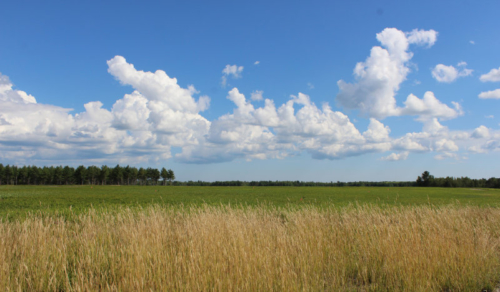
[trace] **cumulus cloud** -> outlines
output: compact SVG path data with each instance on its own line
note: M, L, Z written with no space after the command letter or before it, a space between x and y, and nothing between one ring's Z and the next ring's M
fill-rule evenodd
M178 85L176 78L171 78L162 70L158 70L154 73L137 70L121 56L116 56L107 62L109 67L107 71L123 84L132 86L135 90L133 93L116 102L112 109L114 117L113 125L120 129L150 130L155 134L160 143L181 147L187 144L197 144L202 136L208 132L210 122L198 113L205 110L209 107L209 97L201 96L196 100L193 95L198 93L194 87L183 88Z
M437 37L438 33L435 31L431 29L432 30L421 30L415 29L410 32L406 32L407 39L410 44L415 44L429 47L433 46L437 39Z
M176 78L170 78L164 71L146 72L137 70L121 56L117 56L108 61L108 72L123 84L134 87L133 92L116 101L111 110L105 109L100 101L89 102L84 105L85 112L70 114L72 110L50 105L36 103L36 99L22 91L14 90L8 78L4 75L0 80L0 116L1 120L0 133L0 151L13 151L8 147L15 147L18 152L20 148L27 153L32 153L31 159L48 160L61 159L61 157L71 157L76 160L85 159L99 163L108 159L113 162L132 161L147 161L172 157L169 149L173 146L183 147L198 144L208 132L211 123L198 114L209 106L209 97L201 96L197 100L192 96L198 92L193 87L183 88L178 85Z
M235 79L241 78L241 72L242 74L244 68L243 66L231 65L226 65L224 69L222 71L223 75L221 78L221 83L223 87L226 87L227 83L227 78L230 77L234 78ZM259 63L255 64L256 65Z
M489 73L481 75L479 79L483 82L499 82L500 80L500 67L497 69L491 69Z
M453 66L448 66L441 64L436 65L432 72L432 76L439 82L450 83L454 81L458 78L468 76L472 74L473 70L466 68L467 64L466 62L461 62L456 65L460 68L458 69Z
M454 81L458 76L458 71L455 67L451 66L447 66L442 64L437 64L439 65L436 65L432 72L432 75L437 81L449 83Z
M263 91L257 90L256 90L251 93L251 100L255 101L259 101L263 100Z
M390 128L386 126L380 122L375 119L371 118L370 121L367 131L364 132L363 135L368 141L379 142L383 142L388 141L391 139L389 138Z
M387 161L393 161L406 160L409 154L409 152L407 151L399 153L392 153L389 155L381 158L380 160Z
M454 152L459 150L458 146L456 145L454 141L446 139L443 138L435 142L435 151L442 152Z
M429 47L433 45L437 38L437 32L433 31L416 30L406 33L394 28L387 28L377 35L377 39L383 47L377 46L373 47L367 61L356 64L354 71L356 83L347 83L343 80L337 81L340 91L336 98L339 105L349 109L359 109L361 113L377 119L382 119L389 116L418 115L421 119L435 117L453 118L459 115L457 111L438 101L432 92L425 93L423 101L410 94L405 102L406 108L397 107L395 96L401 84L410 72L409 63L414 54L409 51L410 44L423 45ZM439 111L428 107L433 105L438 105Z
M462 157L455 153L445 152L447 153L442 153L435 156L433 157L437 160L452 159L456 160L465 159L467 158L465 156L462 156Z
M489 136L489 132L488 128L483 125L481 125L481 126L475 129L472 133L471 137L478 139L483 138L488 138Z
M212 162L213 157L224 160L239 158L251 159L282 158L297 151L307 151L315 158L322 159L338 159L370 152L383 152L390 148L389 128L373 118L366 132L361 134L344 113L332 111L328 104L324 104L320 109L311 101L309 96L304 94L292 95L288 101L277 108L272 100L266 99L264 107L255 108L236 87L228 92L227 98L233 102L236 107L231 114L224 115L212 122L205 144L191 148L187 151L177 155L177 159L186 162L203 163Z
M500 99L500 89L490 91L482 92L477 96L481 99Z
M36 99L32 96L23 91L19 90L14 90L13 85L8 77L0 73L0 102L8 102L25 104L36 103Z
M396 150L403 151L403 150L407 151L418 152L425 152L431 150L427 147L421 144L420 140L425 141L429 138L428 135L424 134L425 135L420 135L416 133L408 133L402 137L393 140L391 143L392 146L391 149Z
M212 163L235 160L276 159L307 153L317 159L339 159L369 153L393 152L380 160L394 161L406 159L410 153L439 152L435 159L461 157L460 149L466 149L470 152L483 153L500 150L500 132L483 126L465 131L452 131L440 123L444 120L455 118L463 113L460 104L446 105L437 99L433 92L425 92L421 98L411 94L397 107L395 96L401 83L406 79L412 54L409 50L411 43L431 47L436 41L437 32L417 30L407 33L394 29L387 29L376 36L382 46L373 48L369 57L355 67L356 83L349 84L339 80L340 92L336 100L345 107L357 109L370 117L368 126L360 131L344 113L332 109L328 103L316 105L308 95L299 92L280 104L263 96L263 91L256 90L247 96L236 87L229 90L226 97L234 106L233 111L210 121L201 115L210 106L210 98L199 93L194 86L182 87L164 71L146 72L137 69L123 57L117 56L108 61L108 72L122 84L131 87L130 91L114 103L109 110L99 101L86 102L83 112L73 114L71 109L37 103L33 96L14 88L7 76L0 74L0 158L18 161L23 159L47 161L71 157L77 161L86 161L90 163L134 163L172 158L171 147L181 148L173 157L177 161L187 163ZM398 137L391 137L391 129L381 121L387 116L414 116L423 124L422 131L403 134ZM227 65L223 72L225 77L239 78L244 67ZM251 101L262 101L257 107Z
M404 103L405 107L398 110L401 115L418 115L420 120L426 120L434 118L450 119L455 118L463 113L461 107L458 103L453 103L455 109L453 109L439 101L435 96L433 92L428 91L424 95L423 99L419 99L419 98L412 94L409 95Z

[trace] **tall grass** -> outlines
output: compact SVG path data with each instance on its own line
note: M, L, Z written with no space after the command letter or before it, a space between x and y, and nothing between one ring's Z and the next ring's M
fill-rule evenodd
M358 206L327 210L309 206L298 210L262 207L237 208L208 206L181 210L154 206L138 211L126 209L115 212L100 212L92 210L69 221L63 217L32 215L25 220L13 222L0 222L0 289L4 291L86 291L90 290L133 291L153 290L174 291L320 291L387 291L469 291L492 290L500 279L500 209L451 206L443 207L390 207Z

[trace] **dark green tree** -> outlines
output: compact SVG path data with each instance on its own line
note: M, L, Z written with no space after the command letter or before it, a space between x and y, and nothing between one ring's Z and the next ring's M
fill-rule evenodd
M63 167L61 166L57 166L56 168L55 166L53 178L54 179L53 183L57 185L58 185L62 184L63 178Z
M26 166L22 166L24 167L19 168L19 179L23 185L28 183L28 167Z
M82 185L83 185L87 177L87 170L85 166L81 165L80 166L79 165L75 171L75 176L76 182L81 184Z
M129 171L129 180L134 183L132 184L137 184L138 173L138 169L135 167L130 167L128 171Z
M99 180L101 181L101 185L105 185L106 183L107 178L109 177L110 171L109 167L105 165L102 165L99 174Z
M428 187L434 184L435 182L434 176L430 175L429 171L424 171L421 176L418 177L416 181L417 186L421 186Z
M74 173L75 171L73 167L65 166L63 169L63 184L67 185L69 184L73 184L74 180Z
M3 164L0 163L0 185L1 185L4 178L4 168Z
M111 172L111 176L114 182L119 185L123 183L123 169L119 166L121 165L115 165L117 166L113 168Z
M147 173L145 169L141 167L140 169L139 167L138 174L138 178L141 182L141 184L142 186L145 182L147 178Z
M157 169L155 168L151 170L151 178L154 182L155 185L159 184L158 183L158 181L160 177L160 171Z
M175 176L174 172L170 169L168 171L168 178L170 182L170 185L172 185L172 181L175 180Z
M8 184L12 184L12 180L11 179L13 175L13 172L11 167L9 166L11 165L6 165L4 169L4 174L3 174L7 185Z
M161 170L161 173L160 174L163 180L163 185L166 185L166 181L168 180L169 174L167 170L163 167Z
M31 180L33 184L38 184L39 180L39 172L40 172L38 167L33 165L33 167L32 165L29 172L30 180Z

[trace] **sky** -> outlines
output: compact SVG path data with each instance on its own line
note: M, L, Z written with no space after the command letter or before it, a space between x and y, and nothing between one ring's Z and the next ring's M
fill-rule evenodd
M425 170L436 176L499 177L500 141L500 1L117 1L19 1L3 2L0 17L0 163L20 165L125 165L174 169L178 181L205 180L402 181L413 180Z

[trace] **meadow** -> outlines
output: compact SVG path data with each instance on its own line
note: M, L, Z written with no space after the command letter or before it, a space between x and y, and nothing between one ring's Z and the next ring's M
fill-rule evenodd
M500 207L500 189L438 188L398 187L201 187L169 186L101 186L97 185L43 186L17 186L5 185L0 187L0 218L7 220L25 217L27 214L41 212L45 214L54 214L71 216L85 212L91 208L112 210L118 207L139 208L154 205L170 207L186 207L207 205L211 206L230 205L234 207L243 206L257 206L268 205L274 207L299 208L305 205L312 205L320 208L341 207L353 204L368 204L380 206L414 206L429 205L438 206L452 204L459 204L483 207Z
M395 188L243 187L169 187L69 186L60 187L2 186L0 190L0 289L6 291L285 291L494 291L500 281L500 191L485 189Z

